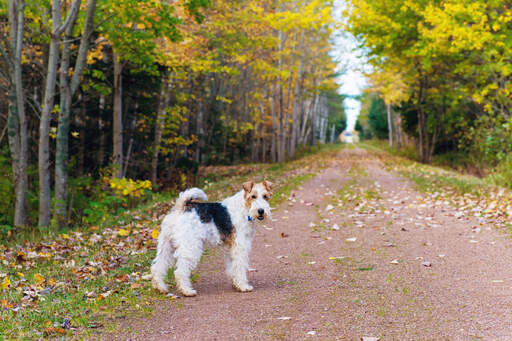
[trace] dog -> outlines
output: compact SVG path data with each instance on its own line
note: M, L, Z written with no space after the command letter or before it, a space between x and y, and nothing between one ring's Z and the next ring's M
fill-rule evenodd
M198 202L208 200L207 196L200 188L192 188L180 193L175 205L164 219L161 225L161 231L158 239L157 252L151 267L152 283L154 288L165 293L169 291L165 281L168 270L175 265L174 275L177 288L184 296L194 296L198 293L193 289L190 279L191 273L199 263L205 245L216 246L224 246L226 250L226 271L235 289L241 292L248 292L254 290L247 280L247 273L249 266L249 257L252 241L257 223L271 216L269 201L272 196L272 183L266 180L259 183L252 181L244 182L240 191L220 202Z

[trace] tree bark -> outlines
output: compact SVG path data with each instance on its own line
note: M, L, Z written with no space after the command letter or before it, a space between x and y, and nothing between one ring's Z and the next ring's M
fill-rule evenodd
M22 0L8 0L8 13L10 30L9 35L9 41L11 57L7 56L6 52L2 51L7 60L9 68L10 81L9 92L8 131L9 148L11 153L15 192L15 200L14 227L24 226L28 224L28 207L27 200L28 180L27 176L28 152L28 142L27 125L25 109L25 98L22 83L22 69L21 60L23 39L24 19L25 2Z
M386 104L387 115L388 125L388 134L389 146L392 147L393 147L393 135L394 131L393 126L391 111L391 106L388 102L388 104Z
M158 167L158 160L161 142L162 136L163 127L166 115L166 110L169 105L170 101L170 94L171 82L166 80L162 80L162 89L161 87L159 106L157 113L157 119L155 125L155 136L153 146L152 165L151 182L155 188L157 183Z
M297 141L297 131L299 124L298 120L299 116L298 109L299 111L299 100L300 80L302 76L303 70L303 65L304 55L303 48L304 32L302 29L301 31L299 43L299 51L300 55L299 62L299 68L295 82L294 93L293 109L292 114L292 122L290 148L290 159L295 157Z
M281 76L279 76L278 83L278 94L277 92L278 100L278 109L277 113L278 119L277 135L278 133L277 154L277 162L285 162L285 144L284 121L284 109L283 80ZM282 51L284 47L284 42L283 33L280 29L279 34L279 52L278 69L281 73L283 62L282 55Z
M113 163L117 168L115 175L116 177L121 178L122 177L123 155L123 136L122 113L122 73L123 65L121 64L120 57L115 51L114 54L114 97L113 120Z
M96 5L97 0L89 0L84 25L84 31L81 38L78 55L75 64L73 75L70 82L68 72L70 64L70 43L72 39L73 28L77 18L81 0L75 0L64 24L65 33L65 39L62 45L62 58L60 74L60 110L58 120L58 128L56 142L55 171L55 197L54 218L61 228L67 224L67 216L66 211L68 195L68 175L67 164L69 156L69 128L70 124L72 99L79 86L86 62L86 54L89 47L89 39L93 29L93 22Z
M38 165L39 173L39 215L38 226L49 226L50 222L51 194L50 181L50 153L49 136L52 112L54 104L55 92L59 54L60 36L59 31L61 19L61 14L60 1L52 1L52 28L46 79L46 83L40 122L39 133Z
M272 122L271 143L271 155L270 162L272 163L276 162L276 129L277 131L275 112L275 84L271 96L271 118Z
M99 145L98 158L98 166L99 168L103 167L105 158L105 136L103 116L105 111L105 95L101 94L100 96L99 103L99 110L98 127L100 135Z

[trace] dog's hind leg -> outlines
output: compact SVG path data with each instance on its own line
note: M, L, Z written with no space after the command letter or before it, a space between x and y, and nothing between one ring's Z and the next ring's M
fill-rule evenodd
M165 283L165 279L167 275L168 270L174 265L174 250L172 246L171 242L166 236L162 234L158 241L157 250L157 254L155 258L151 267L152 279L152 284L154 288L163 292L168 292L167 286Z
M179 291L185 296L194 296L198 293L193 288L190 279L191 273L195 268L199 262L203 251L201 242L196 245L179 246L175 252L176 262L176 267L174 274L177 286Z

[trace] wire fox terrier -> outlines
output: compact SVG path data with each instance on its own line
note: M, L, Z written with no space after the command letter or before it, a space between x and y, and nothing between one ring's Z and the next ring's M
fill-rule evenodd
M252 291L253 287L248 282L247 275L251 245L255 232L256 220L262 221L270 215L269 201L272 195L272 183L268 181L257 183L249 181L243 184L243 189L234 195L220 202L210 203L202 203L198 200L208 200L207 196L201 189L192 188L180 193L175 205L164 219L161 226L161 232L158 239L157 253L151 268L153 287L163 292L169 291L165 282L168 270L176 264L174 275L178 290L185 296L194 296L198 293L193 289L190 279L191 273L198 264L202 255L204 244L216 246L223 244L226 248L226 271L232 282L234 288L242 292Z

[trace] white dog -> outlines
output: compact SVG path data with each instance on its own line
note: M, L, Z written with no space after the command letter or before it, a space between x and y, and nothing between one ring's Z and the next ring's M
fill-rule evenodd
M174 207L164 219L161 226L161 232L159 236L156 256L151 267L153 287L163 292L169 291L165 281L168 270L176 264L174 275L178 290L185 296L195 296L197 292L192 287L190 279L191 272L199 263L205 243L211 245L224 245L227 249L227 274L231 278L234 288L242 292L252 291L253 287L248 283L247 272L249 265L249 255L254 234L256 220L262 221L270 215L270 207L268 202L272 195L272 183L268 181L257 183L250 181L243 184L243 189L234 195L216 203L201 203L197 200L208 200L206 194L198 188L192 188L180 193Z

